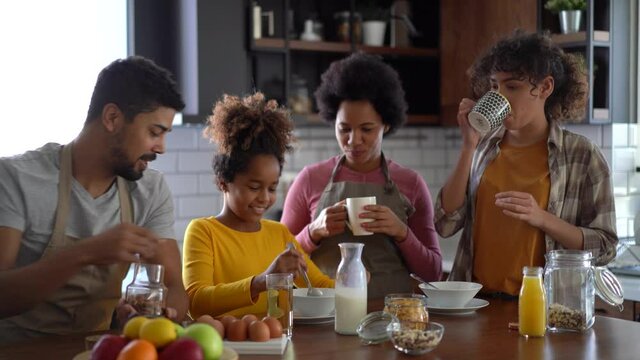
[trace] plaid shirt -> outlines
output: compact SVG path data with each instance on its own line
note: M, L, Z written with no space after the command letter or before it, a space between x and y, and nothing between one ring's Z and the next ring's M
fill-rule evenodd
M551 184L547 211L580 228L584 240L583 249L592 251L598 265L603 265L615 258L618 239L614 226L615 222L615 209L610 172L606 160L598 147L586 138L563 129L556 123L552 121L547 142L548 146L550 180ZM434 219L436 230L442 237L448 237L463 229L449 280L472 281L472 275L474 250L472 233L477 189L485 169L499 153L499 144L505 132L505 128L501 127L480 141L473 157L465 202L460 208L447 215L441 205L441 190L437 197ZM546 252L564 248L547 234L545 238Z

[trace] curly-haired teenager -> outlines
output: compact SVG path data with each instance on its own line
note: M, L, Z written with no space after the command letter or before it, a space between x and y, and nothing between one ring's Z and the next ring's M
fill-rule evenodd
M321 117L335 126L335 132L342 154L304 168L296 178L287 194L282 222L286 224L317 265L327 274L334 275L340 260L338 242L364 242L363 261L371 276L368 288L370 298L379 298L391 292L409 292L414 288L408 273L414 272L428 280L438 280L441 275L442 262L438 239L433 225L433 210L430 192L422 177L414 171L385 158L382 149L383 138L398 129L405 120L407 107L398 74L376 56L356 53L344 59L334 62L322 76L322 83L315 93ZM354 237L345 225L347 215L344 204L346 197L376 196L378 204L365 207L367 211L363 216L375 220L362 225L375 234L364 237Z
M483 291L516 295L521 285L522 266L544 266L544 254L553 249L581 249L593 251L598 264L605 264L615 256L616 243L614 203L609 169L601 151L590 140L561 128L559 121L579 119L584 112L587 95L586 77L580 61L553 44L547 34L529 34L518 31L499 41L471 67L471 85L476 98L491 89L499 91L511 102L512 112L501 127L482 137L468 125L467 116L474 104L472 99L462 99L457 118L462 134L462 147L457 164L437 198L435 223L438 231L445 238L463 229L450 279L473 281L483 284Z
M212 163L217 185L224 195L223 210L216 216L194 219L186 229L183 254L184 281L190 300L190 314L195 317L205 314L216 316L226 314L237 316L248 314L264 315L267 311L266 284L266 275L272 273L296 273L301 269L307 269L312 284L317 287L334 287L334 281L323 274L318 269L299 248L299 244L283 224L261 218L276 201L276 190L284 161L284 154L292 149L293 127L286 110L279 108L275 100L267 101L260 92L242 99L234 96L224 96L222 100L217 102L204 133L217 145L217 152ZM287 250L287 243L293 243L297 250ZM306 287L298 276L295 282L302 287Z

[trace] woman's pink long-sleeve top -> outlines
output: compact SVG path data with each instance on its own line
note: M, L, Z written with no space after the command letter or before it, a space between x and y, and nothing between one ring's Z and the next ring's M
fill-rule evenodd
M389 172L393 180L400 191L416 209L415 213L408 218L408 230L406 240L397 244L410 271L419 275L424 279L430 281L439 281L442 273L442 258L438 238L433 221L434 212L430 193L426 183L419 174L392 161L387 159ZM321 195L331 175L332 171L340 157L336 156L327 160L305 167L297 176L287 194L284 205L284 212L281 220L295 236L305 251L312 253L317 247L312 241L309 235L308 228L313 219ZM335 182L346 181L384 184L385 179L380 168L367 173L358 173L342 165L334 180Z

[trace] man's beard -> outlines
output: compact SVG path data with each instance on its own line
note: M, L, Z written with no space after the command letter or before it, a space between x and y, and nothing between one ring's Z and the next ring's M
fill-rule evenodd
M135 164L137 160L132 163L128 162L126 155L123 150L119 143L111 149L111 156L114 161L114 173L119 176L129 181L136 181L143 177L143 171L139 171L135 169ZM155 160L157 156L155 153L150 153L142 156L138 159L149 162Z

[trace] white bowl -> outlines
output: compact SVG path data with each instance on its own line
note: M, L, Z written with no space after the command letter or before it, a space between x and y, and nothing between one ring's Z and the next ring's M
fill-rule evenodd
M300 316L307 317L317 317L330 315L335 310L335 289L331 288L318 288L323 292L323 296L308 296L307 294L308 288L298 288L293 290L293 305L294 313Z
M428 298L427 301L427 305L437 307L460 308L464 307L478 292L482 287L480 283L457 281L442 281L440 282L429 282L438 288L436 289L424 283L419 283L419 288L423 291Z

